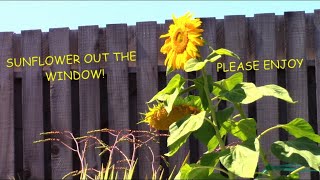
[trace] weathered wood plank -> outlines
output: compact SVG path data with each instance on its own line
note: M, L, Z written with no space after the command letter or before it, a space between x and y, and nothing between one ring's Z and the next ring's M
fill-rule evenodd
M317 93L316 91L317 97L317 132L320 133L320 10L316 10L314 13L314 17L315 33L314 31L315 37L315 58L316 58L315 61L316 79Z
M317 128L316 130L319 135L320 133L320 10L315 10L314 13L313 21L314 25L314 45L315 63L315 70L316 88L316 95L317 93L316 101L317 111L316 109L317 115ZM318 178L319 176L320 174L318 174Z
M107 78L108 106L108 124L109 128L119 130L128 129L130 128L129 121L130 123L129 114L129 90L128 61L130 57L125 57L128 50L127 40L128 42L127 28L127 24L116 24L112 25L107 25L106 32L106 42L107 52L111 53L116 52L124 52L124 58L122 61L122 55L119 55L118 62L115 56L110 56L106 65ZM130 157L131 156L130 151L129 143L119 143L119 149L125 154ZM125 158L119 153L115 153L115 155L113 158L114 161L122 160ZM109 141L110 145L114 143L114 137L110 137Z
M100 88L99 79L90 79L85 80L81 79L79 80L80 116L80 136L86 135L88 131L98 129L100 128ZM80 26L78 32L78 51L80 58L80 62L79 71L81 72L84 70L94 70L99 69L99 64L94 62L90 63L85 63L83 60L86 54L98 54L98 42L99 30L98 26ZM88 167L99 169L101 164L97 149L90 148L87 152L87 159ZM95 134L99 138L99 134Z
M301 68L296 67L295 69L286 68L287 89L293 99L299 102L295 104L288 104L287 107L287 120L288 122L298 117L305 118L303 119L308 120L308 96L307 71L306 54L305 50L306 46L306 34L305 27L306 29L305 16L305 12L286 12L284 15L285 20L287 53L286 56L287 59L304 59ZM301 179L310 179L310 173L301 173L300 176Z
M261 66L264 60L276 60L276 20L274 14L259 14L254 16L255 38L255 55L256 59L260 61ZM279 115L278 108L278 100L269 96L257 101L257 124L258 134L269 128L278 124L278 119ZM279 165L279 160L274 156L266 149L269 149L271 144L279 139L279 132L280 131L276 130L271 132L268 136L261 139L261 144L267 155L267 159L271 165ZM271 70L263 69L256 72L256 85L260 86L268 84L277 84L277 69L272 69L268 68ZM262 170L265 168L261 163L258 169Z
M22 75L23 79L22 84L22 107L23 129L23 148L24 170L27 175L28 176L24 178L37 179L45 179L44 172L44 145L40 143L41 144L32 144L33 141L39 138L39 133L43 132L43 93L42 89L43 87L43 83L42 68L36 65L34 66L28 66L24 67ZM41 56L41 44L42 34L40 30L31 30L29 31L22 31L22 56L26 58L36 56Z
M226 48L237 54L241 59L239 60L242 62L246 62L247 60L247 28L247 22L245 16L239 15L234 15L232 16L225 16L224 21L224 26L225 44L225 48ZM231 57L225 57L226 67L228 70L229 68L228 62L236 62L240 61L236 59ZM229 137L228 135L228 143L236 142L240 141L238 139L230 135ZM226 71L226 78L230 77L230 76L235 73L233 72L228 71L227 73ZM248 80L247 79L247 72L243 70L244 81ZM247 106L243 106L246 115L248 115L248 110ZM229 106L229 103L227 103L227 106Z
M137 67L137 109L138 113L147 111L147 106L145 103L151 99L155 95L158 90L158 78L157 59L158 55L157 40L158 39L156 30L157 28L157 22L138 22L136 25ZM145 147L138 152L139 158L138 166L139 168L139 178L144 178L147 176L151 179L152 168L151 164L153 160L150 152L148 148ZM154 162L154 167L157 168L160 163L159 148L159 144L152 142L149 145L153 152L155 157ZM149 127L143 124L144 125L140 125L139 129L144 130L149 130Z
M1 111L0 116L0 144L3 146L0 149L0 157L1 161L0 168L0 179L8 179L14 177L14 172L15 168L14 163L14 152L15 154L14 145L14 85L14 75L13 68L7 68L7 59L13 57L13 32L0 32L0 58L1 62L0 67L0 107Z
M66 80L62 81L50 81L50 96L51 118L51 130L56 131L72 131L72 125L71 102L71 80ZM51 159L52 177L61 178L68 173L72 171L73 167L72 160L72 152L60 143L56 142L52 142L51 147L52 151L51 155ZM69 28L62 28L58 29L50 29L49 34L49 38L50 56L62 56L66 55L70 53L69 46ZM51 72L66 71L66 72L70 71L70 65L57 65L53 64L50 68L51 68ZM72 141L67 138L62 138L63 142L64 142L72 147Z

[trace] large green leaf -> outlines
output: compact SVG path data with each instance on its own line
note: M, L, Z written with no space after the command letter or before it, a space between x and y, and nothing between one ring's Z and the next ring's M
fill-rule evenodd
M219 94L220 98L226 100L227 100L233 103L238 103L243 101L246 97L245 91L241 88L242 86L243 85L239 84L237 85L231 90L230 91L226 90L222 90Z
M219 96L221 91L224 90L230 91L231 90L236 86L241 83L243 82L243 74L240 72L238 72L229 77L230 78L225 79L215 82L212 93L216 95L217 96ZM217 86L218 85L220 86Z
M187 72L197 71L203 69L206 64L206 62L202 61L197 60L199 59L193 58L189 60L185 63L184 68L184 70Z
M185 80L181 75L177 74L169 81L169 82L166 87L157 93L148 103L150 103L156 100L165 101L168 97L168 95L173 94L176 89L180 90L183 86L185 82Z
M308 138L313 141L319 143L320 143L320 137L317 133L316 135L312 127L308 122L301 118L296 118L288 123L280 126L281 127L286 130L286 131L292 135L297 138L304 137Z
M180 170L178 174L176 175L175 179L179 180L182 179L209 179L207 180L216 179L227 179L227 178L220 174L216 173L212 173L214 169L214 167L202 166L198 164L185 164Z
M272 96L283 100L290 103L294 103L297 101L293 101L289 94L287 90L281 87L274 84L271 84L267 85L259 87L258 88L263 95L264 96Z
M182 145L183 147L183 143L184 145L189 137L190 133L189 133L185 135L176 140L176 141L169 146L168 145L169 149L169 152L165 154L166 156L170 157L174 155L180 148Z
M205 121L204 121L201 127L197 130L192 133L195 137L196 138L202 143L205 145L207 145L212 137L215 135L215 131L213 127L209 122Z
M174 92L170 95L168 95L168 97L166 101L164 102L165 106L165 108L168 114L170 114L171 111L174 103L179 95L179 90L177 87Z
M218 55L224 55L229 56L239 59L241 58L236 54L229 50L223 48L219 48L221 49L213 50L212 53L210 53L206 59L210 59Z
M194 58L193 58L189 60L188 60L184 66L184 70L187 72L199 71L200 70L204 68L208 62L211 62L212 63L216 61L220 58L221 58L221 55L217 55L215 56L210 59L206 59L203 61L199 61L198 59Z
M242 119L239 121L238 122L234 121L233 122L231 126L231 132L234 136L239 138L240 140L245 141L249 139L255 138L256 136L256 121L252 118L248 118L246 119Z
M230 148L230 152L224 156L220 157L220 161L225 168L229 171L243 178L253 178L254 176L257 165L259 158L259 143L258 139L250 139L250 140L243 142L243 143Z
M320 163L320 149L317 144L305 138L300 138L290 141L277 141L272 144L271 149L272 153L281 160L290 163L294 163L313 168L319 171Z
M243 99L241 103L244 104L248 104L258 100L259 99L263 97L263 95L260 90L256 87L254 83L244 82L243 82L241 87L244 91L246 95L245 99Z
M169 153L165 154L168 156L172 156L177 150L177 146L179 146L179 147L184 143L186 138L188 138L190 134L194 131L198 130L202 125L204 121L205 113L207 112L203 111L195 115L191 115L190 117L185 120L176 122L170 125L169 129L170 135L167 140L167 146L168 146L170 150ZM173 152L172 150L174 149L175 151Z
M243 82L243 73L239 72L238 72L234 74L228 78L223 81L222 80L222 85L223 85L225 89L230 91L231 90L239 84Z

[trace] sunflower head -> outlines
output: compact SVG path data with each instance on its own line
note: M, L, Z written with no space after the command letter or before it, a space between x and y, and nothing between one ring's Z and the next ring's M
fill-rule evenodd
M171 124L189 116L193 114L197 114L200 112L200 108L193 104L189 102L187 102L181 99L179 99L173 106L172 110L171 110L170 114L168 114L165 108L164 103L159 103L151 108L149 106L149 110L145 115L145 119L142 121L147 123L151 126L150 127L154 128L158 130L168 130Z
M201 22L200 19L194 19L190 13L188 13L178 18L173 15L173 24L170 25L168 33L160 36L160 38L167 38L164 44L160 50L163 54L167 54L165 61L165 66L166 66L174 70L177 69L183 69L184 65L189 59L194 58L200 57L199 50L198 52L197 46L203 46L204 42L201 36L204 29L200 29Z

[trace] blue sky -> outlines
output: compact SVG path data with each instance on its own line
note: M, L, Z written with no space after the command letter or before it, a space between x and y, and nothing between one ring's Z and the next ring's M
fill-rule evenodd
M70 29L77 29L78 26L85 25L98 25L103 28L106 24L122 23L126 23L133 26L136 22L145 21L157 21L162 24L166 19L170 19L173 13L179 16L188 11L192 12L198 17L215 17L220 19L227 15L245 15L251 18L254 14L263 13L273 13L280 15L287 11L304 11L311 14L316 9L320 9L320 2L314 1L249 1L177 1L173 2L169 1L97 1L95 2L89 1L18 1L14 2L8 1L0 1L0 15L1 19L0 28L0 32L11 31L18 33L22 30L37 29L42 29L42 31L47 31L51 28L66 27L70 27Z

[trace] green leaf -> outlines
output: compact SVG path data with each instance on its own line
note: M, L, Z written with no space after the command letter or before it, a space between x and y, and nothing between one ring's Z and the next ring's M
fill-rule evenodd
M210 59L215 56L220 55L225 55L237 58L238 59L240 59L240 57L236 54L229 50L223 48L219 48L221 49L213 50L206 59Z
M187 163L183 165L180 169L180 170L174 179L180 180L181 179L188 179L188 174L192 169L192 167L188 164Z
M305 137L315 142L320 143L320 137L317 133L316 135L312 127L308 122L301 118L296 118L288 123L280 126L281 127L287 131L290 134L297 138L304 137Z
M240 121L236 122L234 121L231 126L231 134L243 141L245 141L249 139L252 139L256 137L256 121L252 118L249 118L245 119L241 119Z
M219 130L221 137L225 136L230 130L231 125L230 121L225 121L221 126ZM215 150L219 144L219 143L216 136L213 136L210 140L207 145L208 151L209 152L211 152Z
M170 114L171 111L174 103L177 98L179 95L179 90L180 89L176 88L173 94L169 95L167 99L164 104L165 104L165 108L168 114Z
M218 123L219 127L220 126L226 121L230 118L234 111L234 107L231 106L231 107L226 108L222 110L217 111L216 114L216 119Z
M225 155L230 152L228 150L224 150L222 151L216 152L212 152L203 154L199 161L200 165L205 166L211 166L215 167L218 164L219 160L220 157Z
M272 144L271 149L272 153L281 160L290 163L294 163L313 168L319 171L320 161L320 149L317 144L305 138L300 138L290 141L277 141Z
M177 146L179 146L179 147L184 143L186 138L188 138L191 133L197 130L202 126L206 112L204 111L201 112L195 115L191 115L190 117L185 120L181 122L179 121L174 123L170 125L169 129L170 135L167 140L167 146L168 146L170 150L171 151L165 155L170 156L172 156L177 150ZM173 148L175 151L174 153L172 150Z
M206 63L207 62L197 60L196 58L193 58L189 60L185 63L184 68L184 70L187 72L197 71L203 69L205 67Z
M243 73L239 72L238 72L234 74L228 78L223 81L222 84L225 88L225 89L230 91L231 90L239 84L243 82Z
M259 99L263 97L263 95L260 90L260 89L257 88L254 83L243 82L241 87L244 91L246 95L246 98L242 100L241 104L248 104L258 100Z
M187 134L181 137L169 146L168 145L169 149L169 152L165 154L166 156L170 157L174 155L180 148L183 144L185 144L190 134L190 133Z
M236 86L240 86L238 85L243 82L243 74L240 72L238 72L229 77L229 78L218 81L214 84L213 91L211 92L217 96L219 96L222 90L223 91L230 91L236 87ZM216 85L219 85L223 88L221 88Z
M227 178L220 174L216 173L210 173L214 171L214 167L210 167L202 166L198 164L185 164L180 170L175 179L179 180L182 179L209 179L207 180L216 179L227 179Z
M243 89L241 88L242 86L243 85L240 84L236 85L233 89L229 91L225 90L222 90L219 95L222 99L227 100L233 103L238 103L243 101L246 97L246 95Z
M225 168L229 171L243 178L253 178L256 170L257 165L259 158L259 143L258 139L250 139L250 140L243 142L243 143L236 146L230 148L230 152L226 155L220 157L220 161Z
M192 133L195 137L197 139L202 143L206 145L208 144L211 138L215 135L215 131L213 127L209 122L205 121L204 122L200 128L194 132Z
M208 62L211 62L212 63L216 61L220 58L221 58L221 55L216 55L216 56L209 59L205 59L204 61L199 61L198 59L194 58L191 59L187 61L185 65L184 64L184 69L187 73L188 72L198 71L204 68Z
M157 93L148 103L150 103L156 100L165 101L168 97L168 95L172 94L178 87L179 91L183 86L185 82L185 80L181 75L177 74L169 81L169 82L166 87Z
M272 84L268 85L267 85L259 87L258 88L264 96L272 96L283 100L290 103L295 103L298 101L293 101L289 94L287 90L279 86Z

